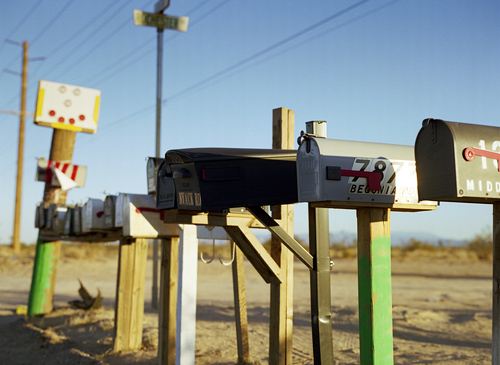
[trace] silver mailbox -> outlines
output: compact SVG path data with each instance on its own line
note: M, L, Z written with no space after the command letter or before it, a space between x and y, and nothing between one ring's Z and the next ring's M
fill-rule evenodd
M63 235L64 231L65 219L68 209L68 207L64 206L57 206L55 210L54 209L53 224L53 231L57 234Z
M424 210L435 209L437 203L427 201L419 202L413 147L409 146L318 138L305 134L301 140L297 156L298 194L300 202L323 202L319 205L332 207L339 206L343 207L376 206L389 207L395 210Z
M104 201L100 199L89 199L84 205L82 209L82 233L86 233L100 231L104 230Z
M119 228L115 224L116 206L117 196L115 195L107 195L104 201L104 209L103 207L104 215L104 220L103 225L104 223L104 228L109 229Z
M489 203L500 199L500 128L498 127L452 122L435 119L425 119L415 142L415 153L417 165L418 188L420 196L424 199L432 199L446 201Z
M147 193L150 194L155 194L157 190L157 175L158 169L161 163L164 159L163 158L149 157L147 163Z
M64 221L64 225L63 234L66 235L74 235L73 226L74 211L74 207L68 207L67 210Z
M74 207L73 214L73 219L72 223L73 227L72 230L74 234L79 235L77 234L82 234L82 205L78 204Z
M35 228L37 228L41 229L45 227L47 218L48 210L48 208L44 207L43 203L42 203L36 207L35 218Z

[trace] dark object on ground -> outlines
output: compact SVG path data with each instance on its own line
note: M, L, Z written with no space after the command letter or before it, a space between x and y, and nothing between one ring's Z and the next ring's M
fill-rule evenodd
M83 285L83 284L79 279L80 287L78 291L80 296L84 300L76 300L68 302L75 308L87 310L94 309L98 309L102 307L102 303L103 299L101 293L99 289L97 289L97 296L94 298L89 294L87 290Z

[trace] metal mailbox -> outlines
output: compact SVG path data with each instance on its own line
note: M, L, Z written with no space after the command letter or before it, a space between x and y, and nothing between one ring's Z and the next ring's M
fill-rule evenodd
M117 196L115 195L107 195L104 201L104 209L103 207L104 215L104 220L103 225L104 223L104 228L109 229L117 228L115 223L116 207Z
M81 218L82 220L82 233L86 233L100 231L104 230L104 201L100 199L90 199L83 205Z
M58 235L64 235L65 218L67 214L68 208L67 206L55 206L52 213L53 214L52 223L52 232L56 233Z
M73 212L72 229L72 230L75 235L82 234L82 210L83 206L79 204L77 204L74 208Z
M443 201L486 203L500 200L500 128L498 127L461 123L432 119L425 119L415 142L415 150L419 195L424 199L433 199Z
M73 235L74 233L73 228L74 208L75 207L69 207L68 205L66 214L64 219L64 223L63 234L66 235Z
M234 207L288 204L297 202L296 157L296 150L250 149L224 148L198 148L192 149L171 150L166 153L165 158L158 171L157 208L162 210L169 209L175 209L201 211L223 211Z
M362 206L374 206L389 207L394 210L424 210L435 209L437 203L429 201L419 201L413 147L409 146L318 138L305 134L299 139L300 145L297 155L298 192L299 202L317 202L317 206L354 208Z
M43 203L36 207L35 216L35 228L37 228L41 229L45 227L47 218L48 210L48 208L44 207Z
M128 194L120 194L116 207L117 211L121 206L122 214L123 236L129 237L146 238L173 237L179 236L179 232L177 226L173 224L167 224L163 222L163 212L156 209L156 201L152 195Z
M147 190L148 194L155 194L157 190L157 175L158 169L160 165L164 159L162 158L153 157L149 157L147 163Z

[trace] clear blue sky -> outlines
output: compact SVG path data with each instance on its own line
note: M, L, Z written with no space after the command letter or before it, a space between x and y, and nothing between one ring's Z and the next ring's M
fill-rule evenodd
M272 108L285 107L295 111L297 137L308 120L327 120L329 138L413 145L423 119L429 117L472 123L500 126L500 3L496 0L430 0L312 1L172 0L165 14L191 17L187 33L165 30L164 55L162 152L175 148L219 146L267 148L271 146ZM0 16L0 110L20 110L20 77L2 70L20 71L22 49L3 40L29 41L29 58L46 57L45 61L32 61L29 66L28 111L34 110L38 80L42 79L103 90L98 131L95 135L81 133L77 135L73 163L88 167L86 186L69 191L67 203L78 203L89 197L100 198L121 192L146 193L146 157L155 153L156 29L133 25L133 9L153 11L154 1L3 0ZM467 239L491 226L491 205L443 203L436 212L392 214L392 230L429 233L452 239ZM22 242L35 243L34 210L42 197L43 183L35 182L36 158L48 158L52 129L34 125L28 116L26 129L22 209ZM13 226L19 116L0 114L0 207L0 242L10 242ZM356 232L356 220L354 211L330 210L330 231ZM307 216L303 205L296 209L296 234L307 233Z

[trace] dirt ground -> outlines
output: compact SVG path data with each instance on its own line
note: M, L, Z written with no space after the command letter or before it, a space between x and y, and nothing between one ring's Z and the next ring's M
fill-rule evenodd
M27 304L33 266L32 253L16 255L5 246L0 248L0 364L157 364L157 311L151 309L152 260L148 258L143 339L143 348L139 351L127 353L113 353L114 298L116 289L117 249L105 255L63 255L60 260L54 303L54 312L45 316L27 320L24 315L15 314L18 307ZM492 261L471 260L466 257L450 257L430 252L414 258L392 259L394 348L395 364L476 364L491 363L491 321ZM223 266L214 260L210 265L198 262L198 289L196 343L196 364L233 364L237 362L237 355L232 288L231 267ZM335 359L337 364L359 364L358 312L357 307L357 265L355 259L335 259L332 275L332 312ZM269 287L246 261L245 272L251 359L253 363L268 364ZM293 359L295 364L313 364L309 305L309 273L298 261L295 266L294 289L294 342ZM95 311L72 310L67 301L78 299L79 278L93 296L99 288L104 298L104 307Z

